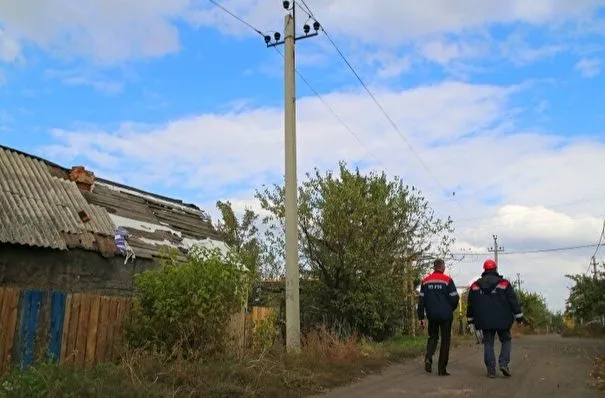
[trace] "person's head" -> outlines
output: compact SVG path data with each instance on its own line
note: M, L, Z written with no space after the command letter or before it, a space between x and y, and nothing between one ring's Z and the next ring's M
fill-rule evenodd
M439 272L444 272L445 270L445 263L443 259L437 258L439 259L435 259L433 263L433 267L434 271Z
M497 265L495 261L491 259L488 259L484 261L483 266L484 271L489 272L496 272L497 270Z

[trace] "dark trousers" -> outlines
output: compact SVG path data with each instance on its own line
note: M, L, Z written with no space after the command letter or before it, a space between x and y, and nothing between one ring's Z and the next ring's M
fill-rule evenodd
M439 339L439 335L441 335L441 340L438 363L438 372L445 372L448 364L451 338L452 320L444 321L436 321L428 320L428 337L425 360L432 364L432 358L435 353Z
M511 356L512 344L512 337L510 329L502 329L498 330L483 330L484 360L488 373L494 374L496 370L495 343L495 337L497 334L501 344L501 348L498 360L498 365L501 367L507 367L509 364Z

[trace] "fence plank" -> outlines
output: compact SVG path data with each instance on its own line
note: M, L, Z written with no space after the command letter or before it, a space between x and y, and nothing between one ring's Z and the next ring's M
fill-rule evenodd
M72 294L68 294L65 301L65 310L61 340L61 348L60 361L64 361L69 362L70 360L71 351L69 350L70 330L71 320L74 315L72 308L73 302Z
M34 344L34 362L44 360L48 353L50 322L50 291L46 290L36 291L35 295L38 300L37 313L37 322L34 337L35 335Z
M106 358L106 352L107 334L109 319L109 308L110 302L109 297L102 296L100 298L99 321L99 326L96 338L96 359L97 363L101 363L105 362Z
M31 365L34 359L34 351L36 330L40 297L39 292L29 289L24 292L22 301L20 314L19 343L19 363L22 368Z
M100 296L89 296L90 304L90 314L88 320L87 340L86 345L86 349L85 360L86 364L93 364L95 361L96 343L96 339L99 326L99 314Z
M51 315L49 335L49 340L48 357L51 362L56 362L61 358L62 350L62 336L63 334L65 317L70 314L66 311L66 295L62 292L51 292Z
M71 314L67 338L64 343L67 343L67 349L66 360L72 363L76 363L77 352L77 341L79 321L82 299L82 294L78 293L72 295L72 301Z
M6 347L6 337L8 333L7 318L8 318L9 310L8 300L9 298L9 289L0 289L0 375L2 375L6 368L7 364L5 359L8 355L8 351Z
M8 301L9 305L9 312L7 320L7 333L5 336L5 362L8 366L12 360L14 355L15 337L18 325L18 316L19 306L21 295L21 290L17 289L11 289L11 300Z
M105 347L105 360L113 360L113 343L115 328L115 321L117 314L117 304L118 302L116 297L111 297L109 300L109 321L106 325L107 329L107 337Z
M21 290L13 288L0 288L0 376L10 369L10 363L13 358L13 352L15 333L17 326L19 301Z
M80 311L77 323L76 345L75 356L75 364L82 366L85 364L86 350L86 346L88 335L88 327L90 311L90 296L83 293L80 297Z

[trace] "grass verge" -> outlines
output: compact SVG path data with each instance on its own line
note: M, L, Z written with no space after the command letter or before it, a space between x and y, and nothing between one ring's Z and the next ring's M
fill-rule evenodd
M418 355L424 347L425 337L402 337L378 344L361 342L353 338L343 341L326 332L320 331L307 337L300 353L296 355L289 355L278 350L253 357L247 356L237 359L202 361L167 360L143 351L125 353L119 364L105 364L87 369L76 368L66 364L42 364L23 371L14 370L0 382L0 396L20 398L65 397L114 397L118 398L183 396L212 398L233 397L303 397L351 382L360 377L383 369L386 365Z
M594 380L594 386L599 390L605 392L605 357L599 357L595 359L592 373L591 374Z

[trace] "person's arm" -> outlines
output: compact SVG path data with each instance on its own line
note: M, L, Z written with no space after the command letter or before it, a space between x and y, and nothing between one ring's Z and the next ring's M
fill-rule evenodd
M525 319L520 303L512 285L509 283L506 291L506 295L511 311L513 314L516 322L521 323L525 323Z
M447 286L448 300L448 301L452 308L452 311L456 310L457 307L459 303L459 295L453 279L450 279L450 280Z
M417 316L419 321L420 321L424 320L425 316L425 304L424 300L425 292L425 285L421 285L418 301L417 310Z

